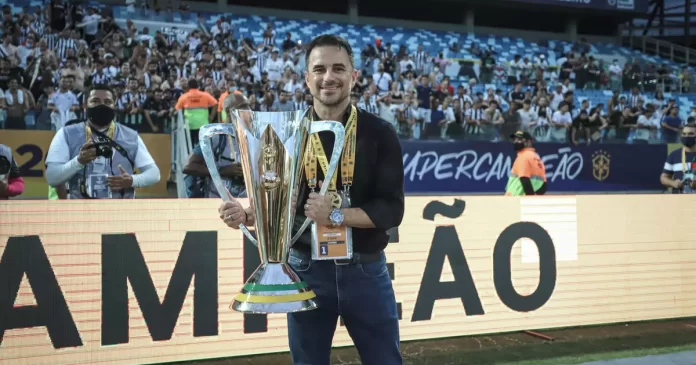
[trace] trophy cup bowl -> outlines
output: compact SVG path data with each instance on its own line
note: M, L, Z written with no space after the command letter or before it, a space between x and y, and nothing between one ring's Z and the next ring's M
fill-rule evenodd
M231 123L205 125L200 131L201 149L215 187L225 202L232 199L225 188L216 166L211 139L215 135L232 135L238 148L238 159L241 163L250 204L255 214L256 239L244 225L240 225L241 231L258 247L261 263L234 299L231 308L243 313L288 313L316 309L315 293L308 286L292 269L288 263L290 247L308 226L311 220L306 220L294 237L291 236L295 219L296 201L302 178L304 162L310 134L330 130L335 136L334 147L325 179L331 180L337 169L344 139L344 128L341 123L330 121L311 122L311 110L286 112L256 112L248 110L227 109ZM326 194L329 184L323 184L319 193Z

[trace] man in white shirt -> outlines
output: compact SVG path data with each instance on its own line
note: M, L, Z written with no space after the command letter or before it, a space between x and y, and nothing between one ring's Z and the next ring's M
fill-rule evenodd
M517 110L517 114L519 115L519 120L522 130L527 131L532 127L536 125L538 120L538 115L531 108L531 102L528 98L523 101L523 105L521 109Z
M49 186L60 187L67 183L68 199L118 199L135 198L135 189L156 184L160 179L160 172L142 140L136 131L115 122L115 95L109 87L104 85L94 85L89 92L87 100L87 121L68 126L58 131L52 141L46 159L46 178ZM135 169L141 170L140 174L135 174Z
M378 72L374 73L372 77L374 83L377 87L378 91L378 95L383 95L389 92L391 83L392 82L392 78L390 74L384 71L384 65L380 63L378 67Z
M47 108L51 110L51 122L53 130L59 130L70 120L75 118L75 112L79 110L79 102L76 95L71 90L73 87L74 77L70 76L65 76L61 78L59 90L52 93L49 97L47 105Z
M553 115L551 121L551 125L552 127L549 134L551 141L560 142L565 142L567 139L568 131L572 124L572 117L569 111L570 105L566 102L561 102L559 105L559 109Z
M88 14L83 17L83 22L76 27L84 28L85 41L89 44L96 40L96 36L99 30L99 25L102 20L101 16L96 13L96 9L92 7L88 7Z
M279 50L274 48L269 59L267 59L264 65L264 71L268 73L268 78L271 82L276 83L281 79L282 75L284 62L279 58Z
M643 114L639 115L637 120L636 127L633 139L634 142L640 141L646 143L652 139L657 139L657 131L660 124L659 119L655 116L654 109L653 105L648 105Z

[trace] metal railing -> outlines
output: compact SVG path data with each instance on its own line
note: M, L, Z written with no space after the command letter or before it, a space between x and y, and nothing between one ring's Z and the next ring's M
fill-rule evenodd
M691 66L696 66L696 50L678 45L670 42L646 36L632 35L634 34L623 34L621 38L621 45L627 47L639 50L646 54L658 56L679 64Z

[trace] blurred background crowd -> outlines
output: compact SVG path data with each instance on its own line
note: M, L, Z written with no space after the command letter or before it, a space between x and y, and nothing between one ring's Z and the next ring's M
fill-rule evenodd
M189 24L184 27L161 27L157 29L128 20L123 25L115 20L114 7L54 0L45 6L4 6L0 55L0 126L6 129L57 130L70 120L84 117L84 92L91 84L106 83L118 92L117 120L141 133L169 133L177 99L190 90L188 80L196 80L200 90L218 99L238 90L248 96L252 109L262 111L282 111L304 109L313 102L304 83L304 42L310 39L302 33L279 30L273 19L257 23L261 29L251 29L232 15L216 16L209 22L183 5L149 3L129 0L122 11L147 18ZM355 56L362 73L354 90L353 103L392 122L404 139L474 139L495 141L519 128L530 131L539 141L579 143L619 142L644 143L677 142L679 128L696 115L696 105L688 93L693 90L693 70L687 66L646 60L638 56L617 58L604 54L582 37L578 42L548 42L542 47L508 49L486 40L463 41L451 37L441 48L391 40L387 36L364 39L356 45ZM218 121L217 108L211 107L210 122Z

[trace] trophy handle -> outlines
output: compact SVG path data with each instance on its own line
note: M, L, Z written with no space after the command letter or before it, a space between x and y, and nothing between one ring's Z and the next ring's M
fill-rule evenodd
M341 155L345 137L345 129L341 123L333 121L315 121L310 124L310 134L317 133L323 131L330 131L335 135L334 146L331 156L328 169L324 181L331 181L337 169ZM295 235L291 238L291 244L296 242L311 222L310 218L306 218L302 225ZM323 183L318 194L323 195L327 193L330 184L326 183ZM299 161L298 163L303 163L303 161ZM336 146L340 146L340 148L336 148Z
M203 126L200 130L199 135L199 139L202 153L210 174L212 180L218 193L223 201L229 202L233 199L226 187L222 184L222 179L217 168L211 142L212 137L219 134L236 136L234 126L231 124L214 123ZM239 228L244 234L254 245L258 246L258 242L245 225L241 224L240 223ZM234 146L230 146L233 150L234 150Z

